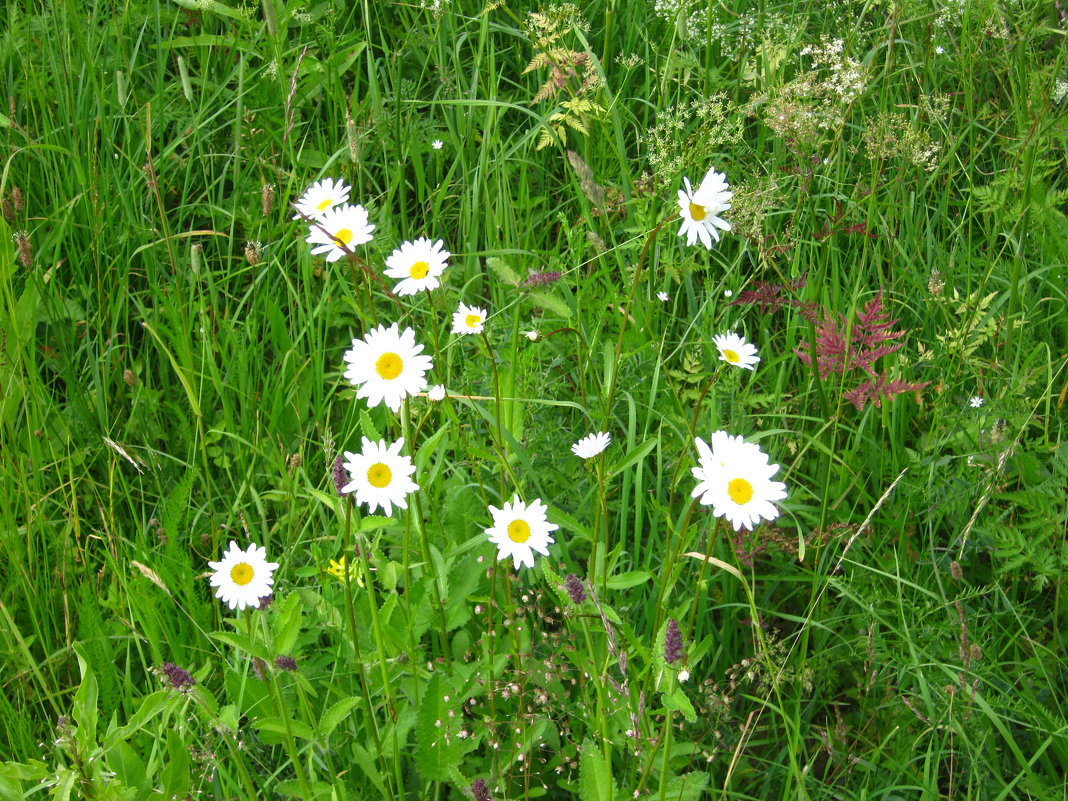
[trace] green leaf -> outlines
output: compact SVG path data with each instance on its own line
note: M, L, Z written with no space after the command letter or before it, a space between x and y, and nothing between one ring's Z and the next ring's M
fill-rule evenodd
M319 736L325 741L341 721L345 719L351 711L360 701L360 697L351 697L353 698L344 699L334 704L328 709L324 713L319 722Z
M302 604L298 593L290 593L279 606L281 613L276 624L274 639L274 648L278 654L290 655L300 631L302 620Z
M493 256L486 259L486 266L495 273L498 279L507 284L514 287L519 285L521 281L520 276L505 262L503 258Z
M381 774L378 770L374 759L370 752L358 744L353 744L353 754L354 760L374 786L377 791L377 796L383 798L387 796L386 788Z
M256 719L252 724L261 735L267 733L285 736L287 732L286 721L281 718L272 717ZM315 734L311 727L300 721L291 719L288 723L289 729L293 736L310 741L315 739ZM272 742L281 742L281 740L272 738Z
M77 737L80 748L87 753L95 747L98 716L98 684L89 662L82 643L75 643L74 647L81 675L81 682L73 702L73 714L77 727Z
M161 780L165 798L184 798L191 786L190 761L188 749L181 736L177 730L172 728L167 730L167 748L168 758L161 774Z
M612 576L608 578L606 583L608 588L618 590L631 588L649 581L652 577L651 573L644 571L633 571Z
M620 473L646 456L659 444L659 437L657 437L646 441L630 451L624 459L618 464L610 468L607 477L610 478Z
M688 722L692 723L696 721L697 716L693 706L689 699L681 688L677 688L671 692L666 692L662 694L662 700L666 709L680 712Z
M571 314L571 310L565 301L554 294L543 292L529 292L526 297L539 306L548 309L559 317L570 318Z
M227 644L246 653L260 658L268 662L274 661L269 651L263 643L259 641L255 641L246 636L235 633L227 632L214 632L210 636L214 639Z
M609 768L596 742L587 737L583 742L582 751L579 762L579 797L581 801L615 801L616 789L612 780Z
M108 731L104 739L105 749L114 744L128 739L134 734L143 729L148 722L157 722L160 714L177 696L165 690L159 690L144 697L137 710L124 725Z

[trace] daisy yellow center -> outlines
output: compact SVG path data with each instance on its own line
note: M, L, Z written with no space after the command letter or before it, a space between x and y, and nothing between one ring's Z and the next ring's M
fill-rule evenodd
M706 216L706 207L690 202L689 206L690 214L694 221L702 221Z
M403 361L400 356L395 353L388 352L381 355L377 360L375 364L375 368L378 375L382 378L388 380L396 379L401 373L403 369Z
M316 207L318 211L323 211L333 205L333 199L328 197L321 201Z
M429 264L425 261L418 261L411 265L409 272L411 278L419 280L424 278L427 276L429 269Z
M731 349L725 349L721 351L723 356L728 362L735 363L740 362L740 357L738 353Z
M369 483L377 489L381 489L387 487L391 482L392 476L392 472L388 465L380 462L371 466L367 472L367 476Z
M754 490L752 484L747 480L743 478L735 478L729 481L727 488L728 496L738 505L743 506L749 502L754 496Z
M254 576L254 570L250 564L242 562L235 565L230 572L230 579L237 585L244 586L250 583Z
M481 321L480 316L476 314L468 314L465 319L465 323L467 327L472 328L476 327Z
M516 543L523 543L529 538L531 533L530 528L527 522L521 519L516 519L507 525L507 533L510 540Z
M352 240L354 235L351 229L346 228L338 231L334 236L335 241L347 247Z

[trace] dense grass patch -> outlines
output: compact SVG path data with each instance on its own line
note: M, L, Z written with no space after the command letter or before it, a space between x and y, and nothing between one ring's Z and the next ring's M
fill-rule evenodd
M1066 63L1064 10L1045 0L797 3L594 2L540 7L450 0L417 3L29 2L4 4L0 122L0 539L0 797L115 798L644 798L1064 798L1068 755L1063 577L1068 562ZM446 397L370 405L346 374L345 352L378 326L410 328ZM699 458L717 430L745 438L722 467L753 479L764 453L785 489L749 531L693 489L720 467ZM375 229L335 261L312 255L294 202L319 178L343 180ZM385 513L336 492L335 459L402 438L417 489ZM234 612L215 598L209 577L230 543L262 546L275 569L270 603ZM682 179L696 189L711 168L730 182L729 230L709 248L679 236ZM401 295L384 269L395 248L424 235L451 253L437 289ZM529 516L533 568L501 560L487 533L513 498L548 509ZM760 350L752 371L730 364L715 339L733 331ZM453 333L460 303L487 312L482 333ZM603 430L612 442L589 460L571 453L578 439Z

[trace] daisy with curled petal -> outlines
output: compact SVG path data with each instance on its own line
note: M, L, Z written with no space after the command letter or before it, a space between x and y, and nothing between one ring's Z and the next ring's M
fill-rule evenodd
M446 391L444 386L439 384L429 388L427 391L426 395L429 400L433 402L440 402L446 397Z
M714 336L713 341L720 354L720 360L725 361L736 367L747 369L752 371L754 367L760 360L756 346L748 342L741 336L733 332L728 332L727 334Z
M746 443L740 436L732 437L722 430L713 434L711 449L699 437L695 440L699 453L699 466L691 470L699 482L691 493L702 505L712 505L715 517L726 517L736 531L743 527L752 530L761 519L770 520L777 518L779 511L771 501L786 499L785 483L770 480L780 469L779 465L770 464L768 456L756 444Z
M488 314L485 309L466 305L461 303L458 310L453 314L453 321L452 334L481 334L484 329L484 324Z
M385 276L404 279L394 287L394 293L400 296L412 295L424 290L432 290L440 285L438 278L447 266L447 260L451 254L443 248L443 240L432 242L424 236L412 242L405 242L387 258Z
M348 202L351 189L348 185L330 178L325 178L313 184L295 204L298 214L292 216L294 220L302 219L302 215L314 219L321 219L327 210Z
M353 247L370 241L375 225L369 224L367 211L360 205L346 204L328 209L315 223L309 225L309 234L305 242L314 246L311 251L312 255L325 254L327 262L334 262L351 252Z
M693 246L699 237L707 249L711 250L713 239L718 242L720 237L719 230L731 231L730 224L717 215L730 209L730 200L734 194L729 190L724 174L718 173L712 168L707 172L697 191L693 190L688 178L683 178L684 188L678 191L678 199L682 221L682 226L678 234L687 236L687 245Z
M352 479L341 491L345 493L355 493L356 503L367 504L369 513L374 513L380 506L386 516L392 516L393 504L405 510L408 506L404 496L420 488L410 478L416 469L410 458L400 453L405 441L403 437L390 445L384 440L373 442L363 436L362 441L363 450L360 454L345 452L345 467Z
M210 581L211 586L216 587L216 596L232 610L258 607L260 598L270 595L273 582L272 574L280 565L266 561L266 548L251 543L245 551L241 550L234 541L230 541L228 549L220 561L208 563L213 572Z
M612 440L609 432L598 432L587 436L581 439L572 446L573 453L580 458L585 459L593 458L605 450Z
M511 556L515 570L522 566L534 567L534 551L548 556L548 545L555 542L549 534L560 526L548 522L546 516L547 507L538 498L528 505L523 503L516 494L511 503L505 502L502 508L488 507L493 519L493 525L484 531L497 548L499 561Z
M423 392L427 385L425 374L432 366L432 357L422 354L423 346L416 344L414 331L408 327L399 332L397 323L393 323L388 329L381 325L367 333L363 340L353 338L352 348L343 355L347 366L344 376L358 389L356 398L366 398L369 408L384 402L393 412L398 412L405 397Z

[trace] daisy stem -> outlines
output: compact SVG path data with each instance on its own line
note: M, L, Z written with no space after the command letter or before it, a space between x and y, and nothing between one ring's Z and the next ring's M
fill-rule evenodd
M440 627L438 632L440 653L451 662L451 651L448 638L443 596L442 578L438 573L437 563L432 557L426 529L426 522L422 513L420 491L412 492L412 513L408 518L409 522L414 521L420 540L422 559L427 566L432 579L433 595L437 609ZM415 444L412 434L411 412L409 402L409 398L405 398L402 419L403 433L410 452L415 454Z
M276 716L282 719L285 731L284 742L284 748L291 761L304 797L310 797L311 789L292 730L291 721L284 707L284 701L277 686L276 677L267 664L263 663L261 667L263 684L274 708ZM250 609L245 609L246 630L250 641L255 640ZM261 638L264 644L268 644L267 625L265 615L260 615L261 626Z
M485 329L481 335L492 369L494 386L493 390L495 406L496 444L502 467L500 475L500 497L505 499L505 480L506 472L512 479L513 483L518 486L519 482L510 467L505 450L501 417L501 391L500 378L496 361L493 355Z
M350 634L357 665L357 674L359 679L365 710L375 746L381 774L386 779L385 783L390 799L395 799L395 794L390 782L375 714L370 701L370 694L364 669L364 663L358 639L352 592L351 562L346 561L345 568L342 572L345 589L346 609ZM345 507L342 558L348 560L352 523L352 499L346 497L344 501Z
M609 571L609 526L605 484L605 458L603 452L597 458L596 475L597 473L600 523L604 530L604 550L602 560L602 595L607 597L607 582ZM596 546L593 554L596 556Z
M693 641L697 613L702 597L701 593L704 588L705 577L714 545L717 539L723 518L716 518L716 522L705 552L705 558L702 562L697 583L687 631L687 638Z
M667 223L676 218L678 214L673 214L664 219L649 233L636 266L630 292L625 307L622 311L620 325L615 347L613 367L609 380L609 385L604 397L605 399L603 418L605 427L609 425L612 407L628 318L638 292L639 285L644 266L647 260L650 247L656 236Z

